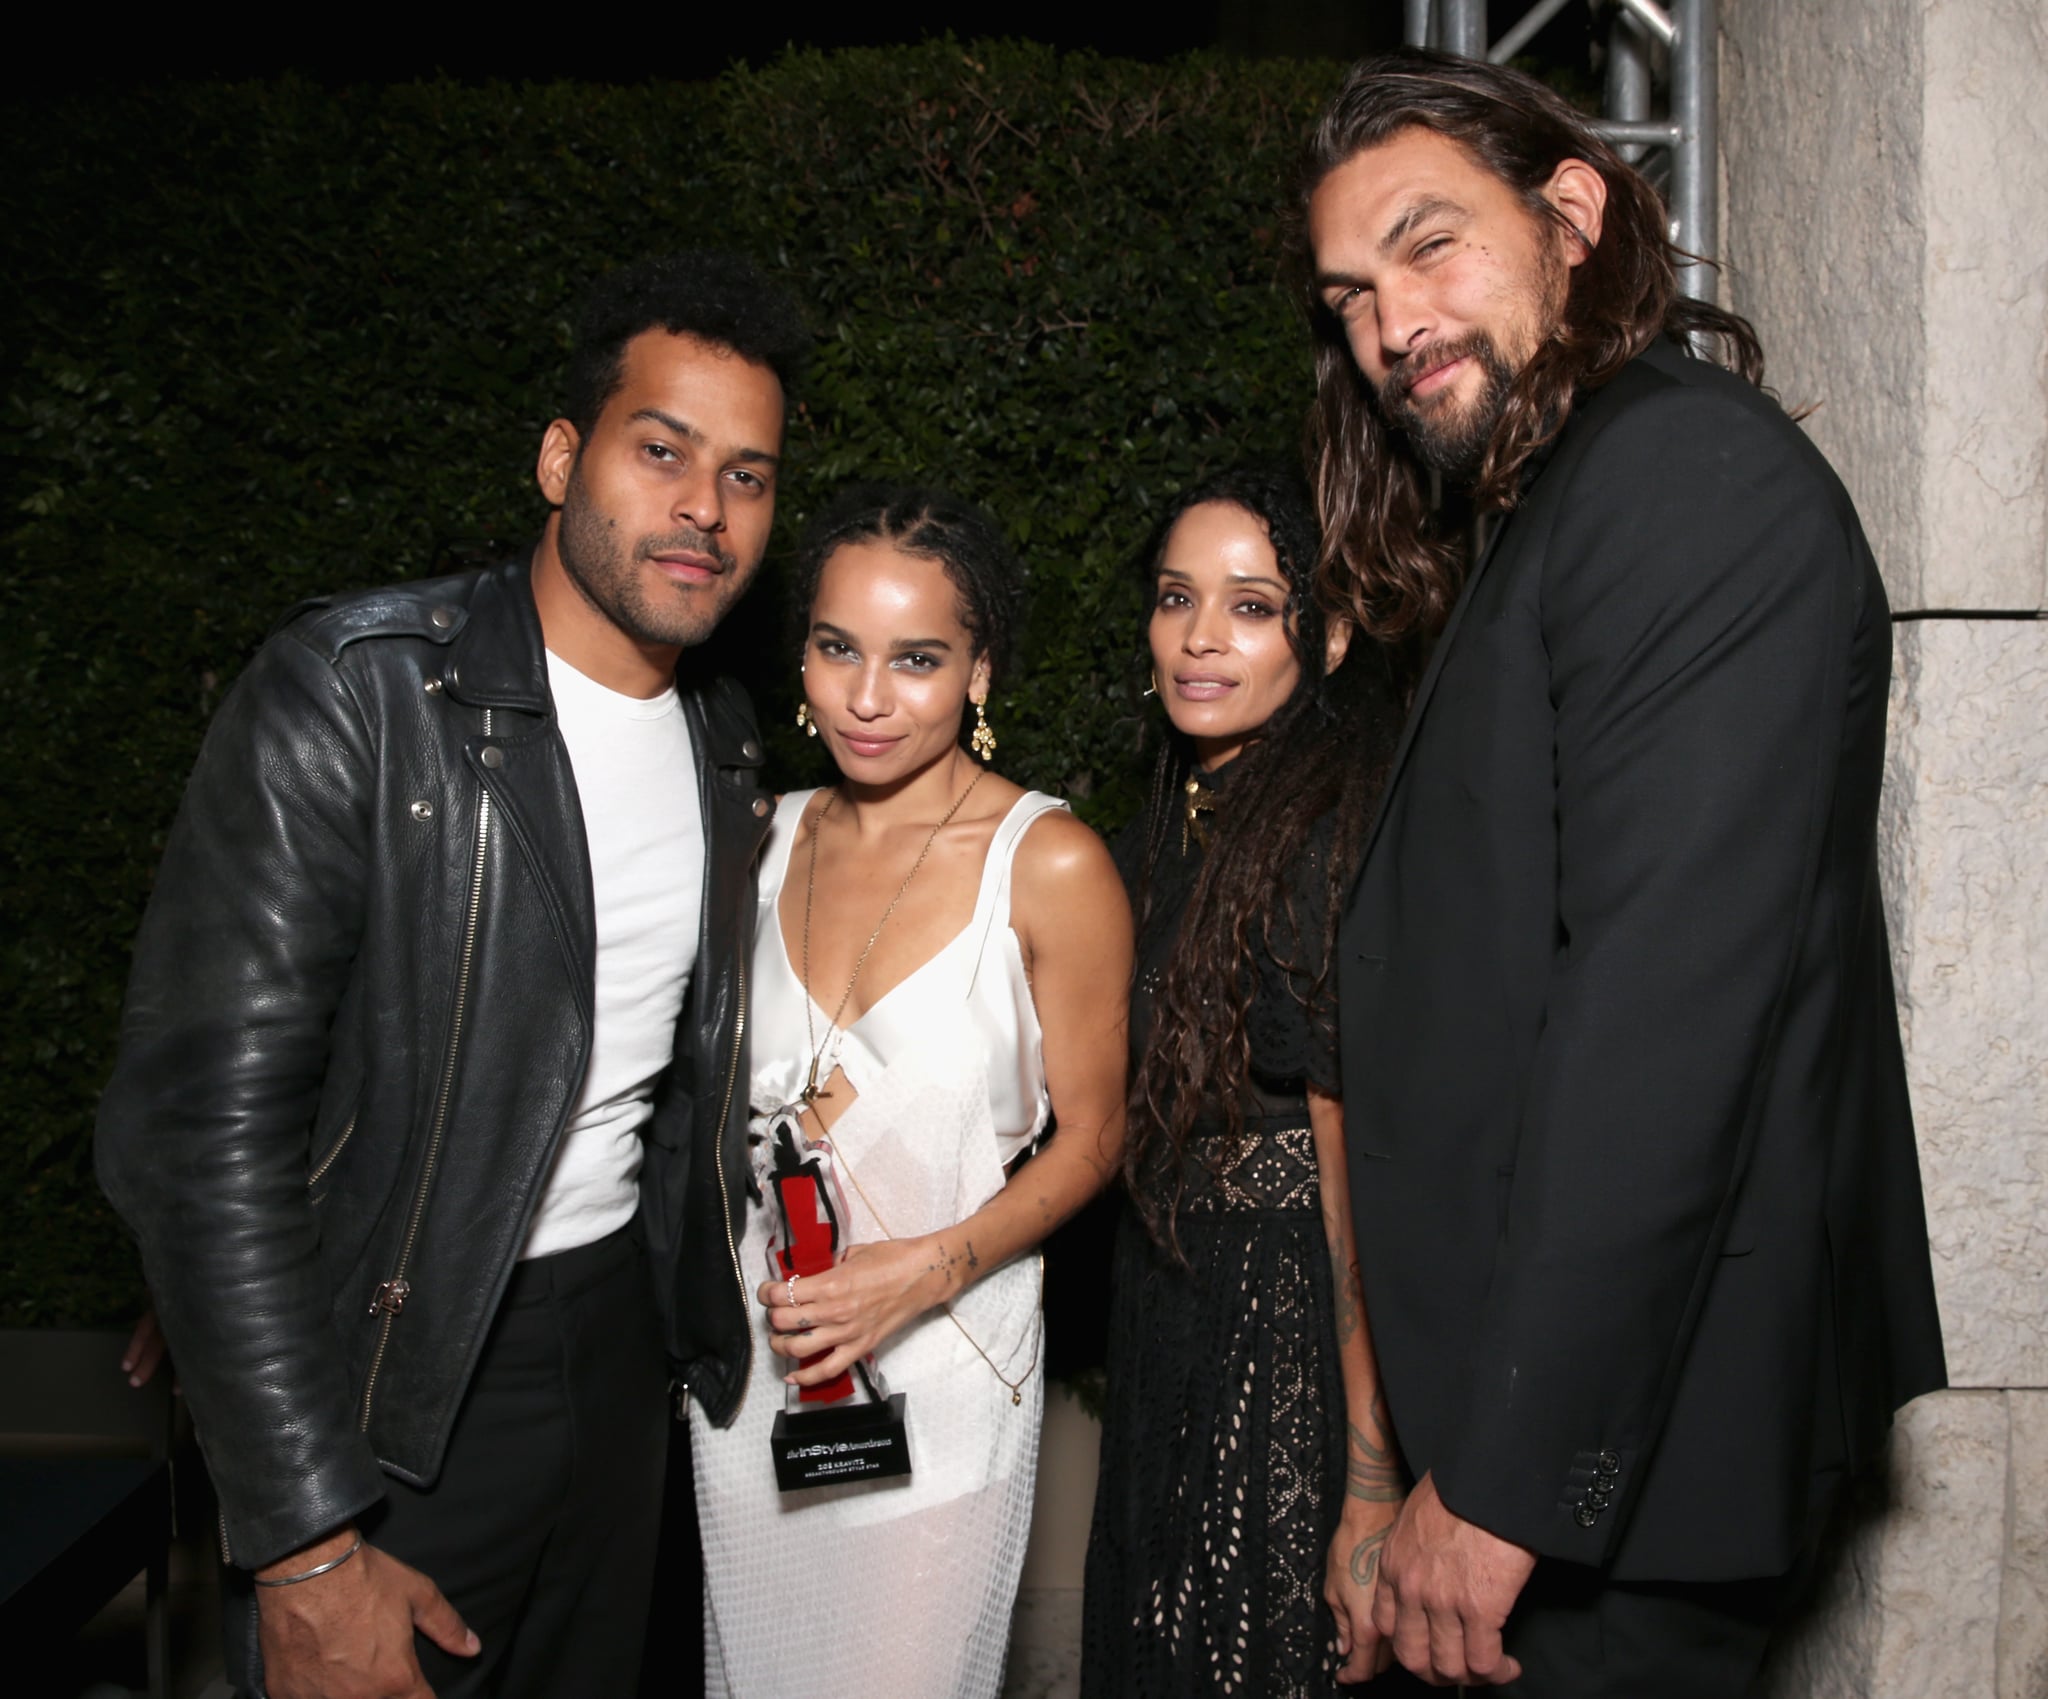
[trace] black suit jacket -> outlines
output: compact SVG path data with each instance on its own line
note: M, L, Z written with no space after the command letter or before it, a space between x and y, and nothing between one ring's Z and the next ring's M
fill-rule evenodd
M1874 846L1890 668L1890 622L1881 583L1847 495L1820 455L1767 396L1663 343L1580 405L1468 582L1418 693L1341 939L1343 1071L1354 1202L1369 1314L1394 1421L1407 1460L1459 1514L1543 1554L1607 1567L1619 1579L1711 1580L1782 1572L1812 1529L1827 1479L1880 1444L1894 1408L1945 1379Z

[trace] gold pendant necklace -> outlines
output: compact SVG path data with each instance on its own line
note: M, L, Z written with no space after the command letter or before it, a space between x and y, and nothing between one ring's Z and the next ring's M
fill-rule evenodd
M1207 823L1202 817L1215 812L1215 799L1213 793L1202 785L1198 777L1191 773L1184 785L1184 804L1182 825L1181 852L1186 855L1191 831L1196 842L1206 849L1207 843Z
M940 835L958 812L988 770L979 768L933 829L863 947L831 1018L830 1029L823 1044L817 1042L812 1019L813 998L810 994L810 937L819 841L824 823L840 796L835 786L812 824L806 888L801 967L805 1004L807 1046L812 1046L812 1055L800 1102L810 1106L818 1097L831 1095L819 1084L820 1066L835 1034L844 1036L838 1023L872 948Z

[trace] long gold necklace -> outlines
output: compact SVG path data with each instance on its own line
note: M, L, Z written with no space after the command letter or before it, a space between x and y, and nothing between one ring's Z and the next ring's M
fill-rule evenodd
M805 1002L807 1044L814 1046L807 1081L799 1097L806 1106L830 1094L818 1085L818 1076L826 1045L816 1043L811 1014L813 1000L810 994L810 930L814 901L818 843L825 820L839 797L835 787L813 823L808 862L801 965ZM867 957L943 829L951 822L988 769L980 769L937 823L861 951L833 1015L825 1044L842 1031L839 1022ZM1015 1381L1004 1375L975 1336L960 1321L949 1303L944 1307L949 1320L1010 1393L1013 1407L1021 1405L1021 1387L1036 1369L1043 1330L1037 1329L1031 1361ZM896 1238L861 1185L842 1147L833 1145L835 1158L886 1238ZM1044 1267L1042 1254L1039 1259L1040 1305L1043 1298Z
M819 840L825 821L840 796L835 786L812 825L808 866L802 942L802 974L805 1002L807 1043L813 1050L806 1083L799 1097L807 1106L820 1096L829 1095L819 1084L818 1076L826 1045L840 1032L839 1021L872 948L926 859L938 836L959 811L988 769L977 769L967 785L936 824L860 952L846 986L831 1017L830 1030L823 1044L817 1043L813 1025L810 989L810 939Z

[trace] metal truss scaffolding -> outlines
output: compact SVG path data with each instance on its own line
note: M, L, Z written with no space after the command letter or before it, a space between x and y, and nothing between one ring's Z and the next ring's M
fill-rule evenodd
M1710 261L1718 256L1717 158L1717 0L1592 0L1597 24L1604 24L1606 45L1603 114L1595 128L1662 189L1670 213L1669 236L1684 252ZM1567 4L1567 0L1536 0L1517 23L1488 45L1486 0L1405 0L1404 40L1495 63L1509 61ZM1707 264L1685 263L1679 271L1681 287L1696 297L1712 299L1715 275Z

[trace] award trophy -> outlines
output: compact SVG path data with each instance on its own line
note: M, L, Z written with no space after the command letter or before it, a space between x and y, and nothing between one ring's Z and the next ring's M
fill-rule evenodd
M778 1485L782 1491L911 1473L904 1419L905 1394L890 1395L871 1357L821 1384L785 1387L785 1408L775 1416L770 1439ZM770 1253L771 1277L784 1280L825 1272L840 1260L843 1212L829 1147L806 1140L793 1115L784 1112L772 1122L769 1188L775 1212ZM797 1361L801 1368L816 1357Z

